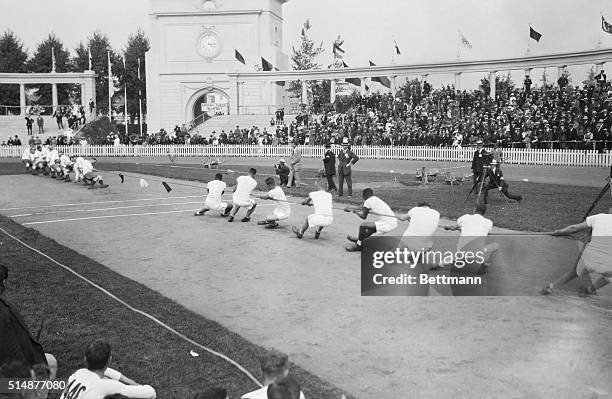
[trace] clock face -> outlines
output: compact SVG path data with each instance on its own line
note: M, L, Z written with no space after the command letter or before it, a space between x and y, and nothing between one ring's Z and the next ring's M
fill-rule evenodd
M201 35L198 42L198 52L205 58L210 60L218 56L221 50L221 44L220 40L217 35L211 32Z

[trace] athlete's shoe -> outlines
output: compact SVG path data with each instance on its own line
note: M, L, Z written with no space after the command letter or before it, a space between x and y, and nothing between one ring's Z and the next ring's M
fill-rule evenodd
M297 227L293 226L292 227L292 232L298 237L296 238L302 239L303 237L303 235Z
M357 243L358 240L359 239L353 236L347 235L347 239L352 242Z
M320 235L321 232L319 231L315 231L314 239L315 237L315 239L319 239Z
M248 222L252 219L249 217L245 217L241 219L241 222Z
M267 229L274 229L280 226L279 225L279 224L275 222L271 222L273 223L269 223L264 227Z
M233 216L229 216L228 221L229 222L233 222L234 221L234 217Z
M345 247L346 251L351 252L360 252L362 248L361 246L355 243L356 244L354 244L350 246Z
M194 216L203 216L205 214L206 210L198 210L200 211L196 211L194 214Z

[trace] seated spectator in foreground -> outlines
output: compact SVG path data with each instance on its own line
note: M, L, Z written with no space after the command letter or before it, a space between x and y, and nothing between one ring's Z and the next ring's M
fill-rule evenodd
M0 263L0 366L13 362L22 362L26 367L31 368L40 365L49 368L49 379L55 378L57 367L57 361L53 355L45 353L42 347L31 334L26 325L24 320L15 307L2 297L5 290L8 277L8 268Z
M119 372L108 367L111 360L111 348L109 344L105 342L99 341L91 344L87 347L85 355L85 361L87 368L80 369L75 372L69 377L67 386L62 394L61 399L103 399L107 396L115 394L119 394L124 395L130 398L144 398L153 399L157 396L155 391L150 385L139 385L134 381L124 376Z
M230 399L226 389L218 387L211 387L213 388L208 388L203 391L198 392L194 395L192 399Z
M289 362L288 357L286 354L276 351L272 351L261 358L261 368L264 379L264 386L261 388L243 395L241 399L268 399L268 387L273 384L279 382L287 377L289 372ZM296 399L305 399L304 394L300 391Z

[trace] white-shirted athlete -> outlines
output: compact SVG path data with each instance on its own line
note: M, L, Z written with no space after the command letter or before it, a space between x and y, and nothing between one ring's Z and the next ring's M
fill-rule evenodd
M119 394L130 398L153 399L156 397L156 391L149 385L139 385L134 381L124 376L119 372L108 367L112 359L110 345L100 341L89 345L86 350L85 357L87 368L80 369L73 373L68 379L66 387L61 395L61 399L102 399L112 395Z
M255 168L250 168L248 175L238 177L236 187L233 196L233 203L234 207L228 219L228 222L233 222L235 215L242 206L247 209L246 216L240 221L245 222L250 222L250 217L256 208L257 204L251 196L252 192L257 187L257 182L254 178L257 172Z
M207 183L207 190L208 194L205 200L204 208L194 213L195 216L203 216L208 211L222 211L221 216L225 217L229 215L233 205L223 202L222 197L227 186L226 183L222 181L222 174L216 172L215 179Z
M315 229L315 239L318 239L324 227L330 226L333 222L332 194L325 191L320 180L315 180L315 186L318 190L310 193L307 199L302 202L302 205L314 207L314 213L308 216L303 226L299 230L296 226L292 226L292 230L297 237L301 239L308 228L313 226Z
M431 208L428 203L423 202L411 209L406 214L398 215L398 219L404 221L409 221L409 224L403 235L403 240L411 250L427 250L433 248L433 242L432 237L438 227L440 216L439 212Z
M276 208L271 212L273 213L269 215L263 220L258 222L258 225L265 225L267 228L272 229L279 226L278 221L288 219L291 213L291 208L286 196L281 187L276 185L275 179L273 177L269 177L264 181L269 190L267 194L259 196L261 199L268 200L273 200L276 204Z
M95 170L93 165L97 162L96 158L91 158L91 160L84 159L81 163L81 168L82 178L85 185L90 186L89 188L103 188L110 187L106 184L104 184L102 176L95 173ZM95 184L96 182L100 184L97 187Z
M345 211L351 211L356 214L361 218L365 220L371 212L375 219L375 221L362 223L359 227L358 237L351 236L347 236L348 240L353 242L354 244L345 248L349 252L361 251L362 247L362 243L366 238L375 234L384 234L394 230L397 226L397 219L388 204L379 198L373 195L373 191L370 187L363 190L362 196L364 200L363 206L357 209L345 208Z
M65 182L70 182L70 178L69 174L74 168L74 164L68 156L62 152L60 152L59 155L60 166L63 178Z
M569 226L563 229L557 230L549 234L556 236L570 235L580 231L591 229L591 240L584 249L580 258L574 267L560 278L541 290L541 294L546 295L551 294L553 289L565 284L577 277L588 275L590 282L585 286L580 287L579 295L584 296L595 294L598 289L612 282L612 208L610 208L607 214L599 214L587 217L585 221L579 224Z
M476 274L483 274L487 272L488 262L499 248L497 243L486 244L487 237L492 230L493 222L489 219L484 217L488 207L484 204L477 204L475 207L475 213L461 216L454 225L446 226L444 230L460 230L460 236L457 245L457 250L465 252L468 251L475 253L475 251L480 251L484 252L484 261Z
M26 172L30 172L34 167L34 159L35 149L36 148L32 147L30 148L25 150L23 153L21 158L26 170Z

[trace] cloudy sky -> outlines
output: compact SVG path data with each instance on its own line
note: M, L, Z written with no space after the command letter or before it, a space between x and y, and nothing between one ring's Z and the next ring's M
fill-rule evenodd
M365 66L370 58L379 65L392 63L415 63L456 60L457 52L457 33L459 28L474 47L470 50L462 49L462 59L476 60L520 56L525 54L528 41L529 23L543 35L539 43L531 41L531 51L533 55L590 49L595 48L600 37L604 48L612 48L612 35L602 33L600 26L601 13L612 23L612 1L606 0L334 0L290 0L284 7L284 44L287 54L298 41L303 22L309 17L312 26L311 35L315 41L324 43L326 50L320 61L323 65L331 62L331 44L339 33L345 41L345 61L352 66ZM122 49L129 34L139 27L148 32L148 0L106 0L100 1L78 0L29 0L25 8L21 2L1 0L0 29L12 29L30 50L51 31L55 32L71 50L97 28L107 34L115 48ZM586 68L570 68L575 82L582 79ZM463 86L474 84L481 76L464 76ZM393 40L398 43L403 55L393 58ZM435 84L453 80L449 75L430 79ZM556 80L556 71L550 70L551 76ZM534 71L534 76L541 76L541 71Z

